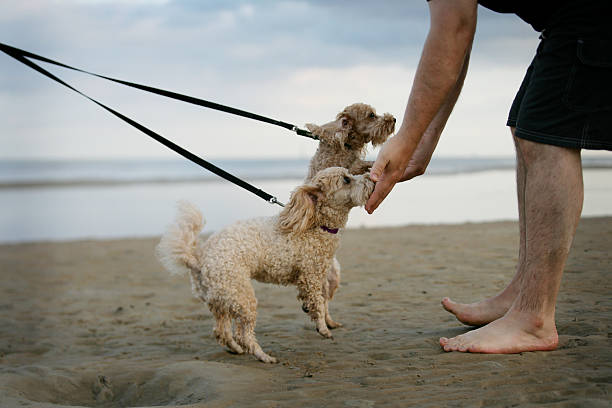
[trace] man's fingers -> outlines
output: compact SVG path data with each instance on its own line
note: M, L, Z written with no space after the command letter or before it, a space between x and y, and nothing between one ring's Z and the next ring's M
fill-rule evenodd
M375 210L386 197L392 189L396 182L389 182L387 177L387 179L376 183L375 188L368 200L365 207L366 211L370 214Z
M380 154L379 154L376 160L373 164L370 170L370 179L375 182L379 182L381 179L383 173L389 161L385 158Z

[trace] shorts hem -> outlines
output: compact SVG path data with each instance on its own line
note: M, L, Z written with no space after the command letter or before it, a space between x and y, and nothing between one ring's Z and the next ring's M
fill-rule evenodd
M582 140L580 139L566 137L547 134L539 132L531 131L522 128L516 127L514 135L519 138L535 142L552 145L569 148L596 150L612 150L612 142Z

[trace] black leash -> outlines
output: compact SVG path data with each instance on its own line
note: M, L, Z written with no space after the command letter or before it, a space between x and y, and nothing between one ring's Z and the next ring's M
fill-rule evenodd
M107 77L69 66L65 64L13 47L0 43L0 50L22 63L83 96L114 115L180 155L223 178L253 193L268 202L285 207L277 198L227 172L194 154L135 121L83 93L28 59L30 58L91 75L170 98L201 106L226 112L280 126L293 131L300 135L316 139L312 134L291 124L216 103L160 89Z
M289 130L293 131L299 135L317 140L319 139L306 130L299 128L292 124L224 105L198 98L144 85L105 76L74 67L21 49L0 43L0 50L13 57L17 55L37 60L107 80L144 91L152 93L169 98L204 107L260 121L282 127Z

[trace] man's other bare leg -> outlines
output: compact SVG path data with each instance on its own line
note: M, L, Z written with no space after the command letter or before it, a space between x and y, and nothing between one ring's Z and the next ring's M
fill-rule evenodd
M445 310L455 315L458 320L467 325L480 326L487 324L504 316L513 303L520 290L519 283L524 270L525 238L525 163L517 144L517 140L514 136L515 127L510 128L516 147L516 169L517 195L519 218L519 226L520 240L519 253L516 273L510 283L503 290L493 297L474 303L467 304L457 303L446 297L442 300L442 304Z
M524 161L525 179L525 246L524 269L520 278L520 291L511 307L504 316L478 329L451 339L441 338L440 343L445 351L461 351L489 353L515 353L524 351L553 350L558 346L558 337L555 324L555 312L556 300L563 271L580 216L583 200L583 189L580 150L535 143L522 139L517 139L518 150Z

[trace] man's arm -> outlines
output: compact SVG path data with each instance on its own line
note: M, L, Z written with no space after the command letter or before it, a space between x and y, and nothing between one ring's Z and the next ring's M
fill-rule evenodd
M443 104L423 135L403 175L399 181L406 181L425 173L442 132L455 105L462 89L469 65L470 50L468 50L459 79L453 88L448 98Z
M366 206L366 210L371 213L375 210L397 182L401 180L410 161L425 132L430 126L445 102L451 100L451 94L460 80L467 56L472 43L476 25L477 11L477 0L431 0L429 3L431 19L429 32L417 70L401 127L397 134L388 140L380 151L371 171L371 178L378 183Z

